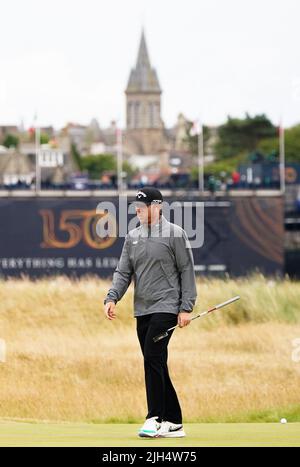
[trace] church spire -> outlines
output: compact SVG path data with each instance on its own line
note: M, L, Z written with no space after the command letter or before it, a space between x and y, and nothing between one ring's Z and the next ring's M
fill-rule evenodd
M138 53L136 64L135 68L131 70L131 71L126 91L126 93L146 92L157 93L161 93L161 90L158 79L155 69L151 67L151 65L146 42L144 30L142 30L141 38Z
M149 56L144 32L144 29L142 29L141 39L140 42L137 60L136 64L136 68L143 68L143 67L147 68L151 68Z

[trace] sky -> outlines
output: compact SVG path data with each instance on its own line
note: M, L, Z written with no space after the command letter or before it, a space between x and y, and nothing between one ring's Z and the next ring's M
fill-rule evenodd
M0 124L20 124L22 120L26 127L31 126L36 113L41 125L52 125L58 128L69 122L88 124L92 118L97 118L101 127L107 127L112 119L125 126L125 90L131 68L135 65L142 27L144 27L151 63L156 68L162 89L162 118L167 127L173 126L180 111L191 120L200 119L204 124L217 125L224 122L228 116L243 117L247 111L251 114L266 113L276 125L281 119L285 127L300 123L300 0L136 0L3 0L1 4L0 51Z

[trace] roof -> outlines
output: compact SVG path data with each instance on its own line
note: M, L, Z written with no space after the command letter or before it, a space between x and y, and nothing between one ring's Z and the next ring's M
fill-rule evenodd
M139 93L137 92L161 93L161 90L156 71L155 69L151 67L144 31L142 31L136 66L131 70L126 91L126 93Z
M34 167L28 157L23 155L18 152L13 151L9 151L5 154L1 155L0 160L0 175L25 175L29 174L34 171Z

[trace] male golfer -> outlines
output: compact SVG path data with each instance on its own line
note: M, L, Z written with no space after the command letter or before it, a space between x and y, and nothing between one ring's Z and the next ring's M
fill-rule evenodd
M108 319L112 320L116 317L115 310L116 304L122 297L126 291L133 276L134 280L134 317L136 317L137 333L144 359L144 364L146 391L148 410L145 423L139 431L139 437L181 437L185 436L182 423L182 415L179 402L168 372L167 359L168 354L167 348L172 332L166 338L154 343L153 337L178 323L181 328L190 323L190 316L197 297L193 257L189 241L186 233L179 225L168 222L162 212L163 197L160 191L153 187L145 187L136 194L135 208L140 224L137 228L130 230L126 236L119 262L114 272L112 284L104 301L105 306L104 310Z

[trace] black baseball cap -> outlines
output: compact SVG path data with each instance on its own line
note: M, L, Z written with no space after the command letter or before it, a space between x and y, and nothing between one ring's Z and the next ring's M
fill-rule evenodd
M145 186L137 191L136 196L134 201L129 202L129 204L133 204L137 206L141 203L145 204L148 206L152 204L153 203L162 204L163 200L163 197L161 193L157 188L150 186Z

